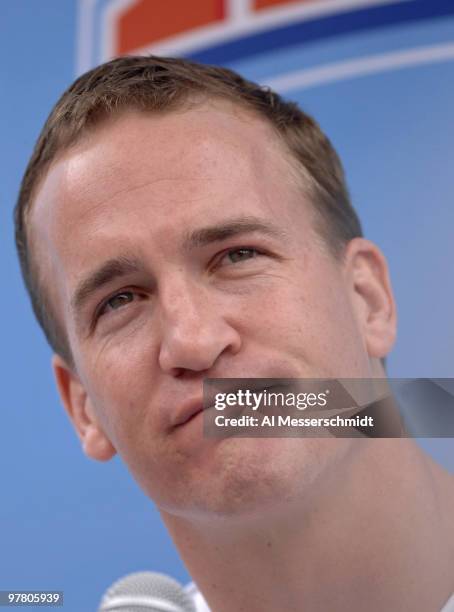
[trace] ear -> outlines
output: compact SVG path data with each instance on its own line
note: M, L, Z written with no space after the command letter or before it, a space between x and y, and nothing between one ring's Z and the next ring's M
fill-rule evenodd
M385 357L391 349L394 343L396 335L397 314L386 259L378 247L368 240L361 238L355 238L347 245L344 257L345 271L349 277L349 281L352 292L353 303L359 323L361 327L369 357L381 359Z
M80 439L84 453L89 457L101 461L106 461L110 459L116 454L116 450L104 432L97 420L89 397L80 379L59 355L53 355L52 365L60 397L68 415Z

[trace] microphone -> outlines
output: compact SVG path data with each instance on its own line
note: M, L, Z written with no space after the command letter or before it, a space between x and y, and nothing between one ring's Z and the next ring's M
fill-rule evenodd
M106 592L102 598L98 612L106 612L110 611L121 612L197 612L190 596L178 582L172 578L163 574L152 572L136 572L128 575L116 581Z

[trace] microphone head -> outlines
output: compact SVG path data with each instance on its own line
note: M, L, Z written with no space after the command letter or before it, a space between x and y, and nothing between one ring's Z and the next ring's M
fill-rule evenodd
M98 612L196 612L194 604L190 596L176 580L163 574L152 572L138 572L126 576L116 581L106 592L102 598Z

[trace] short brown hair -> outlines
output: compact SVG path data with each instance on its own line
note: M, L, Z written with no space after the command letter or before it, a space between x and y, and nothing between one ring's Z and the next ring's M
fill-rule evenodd
M27 217L39 182L45 175L56 156L66 150L98 123L126 109L134 109L145 112L167 112L181 107L184 102L199 95L230 100L268 120L299 164L309 185L314 207L323 223L323 236L332 253L338 256L347 242L362 234L360 222L351 204L341 163L334 149L315 121L301 110L296 103L286 101L275 92L245 79L229 69L199 64L189 60L148 56L118 58L97 67L81 76L66 90L49 115L36 144L23 178L15 210L16 243L23 277L30 296L34 312L53 350L72 364L72 358L67 336L53 313L49 299L39 275L39 268L31 255L27 232Z

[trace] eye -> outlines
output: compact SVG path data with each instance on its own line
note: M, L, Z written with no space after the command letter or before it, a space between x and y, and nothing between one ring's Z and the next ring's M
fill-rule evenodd
M220 265L229 265L239 263L256 257L260 254L256 249L252 248L247 248L243 247L241 248L231 249L226 253L223 256L220 261ZM224 263L225 260L227 260L225 264Z
M110 311L114 311L118 310L128 304L132 302L137 297L135 293L131 291L123 291L114 295L104 302L99 309L98 316L105 314Z

